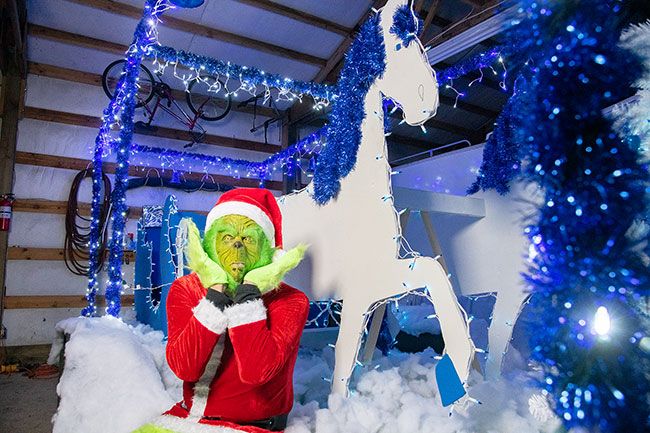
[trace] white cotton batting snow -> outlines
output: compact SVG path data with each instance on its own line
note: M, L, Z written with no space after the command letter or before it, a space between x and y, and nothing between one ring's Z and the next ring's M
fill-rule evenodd
M470 395L484 403L480 405L471 404L464 415L454 413L450 418L448 409L442 407L437 397L434 353L431 349L416 355L393 352L387 357L380 356L360 373L352 394L348 399L329 394L329 383L322 379L332 377L333 351L328 347L320 353L301 351L295 368L294 381L295 404L285 433L519 433L554 432L559 424L555 418L541 423L531 415L528 401L537 391L524 386L523 373L509 380L486 382L477 374L471 380ZM130 326L118 319L103 317L91 319L80 318L66 320L56 325L59 331L71 337L65 348L65 368L57 390L61 400L58 411L54 418L54 433L128 433L169 408L180 396L180 381L174 377L165 362L163 334L143 325Z
M180 382L167 366L164 352L163 333L144 325L130 326L118 319L107 316L100 318L71 318L58 323L56 327L59 341L64 333L71 337L65 346L65 365L61 379L57 387L60 403L54 418L53 433L113 433L130 432L146 422L152 417L166 410L180 397ZM49 362L54 362L57 356L56 351L60 344L54 343Z

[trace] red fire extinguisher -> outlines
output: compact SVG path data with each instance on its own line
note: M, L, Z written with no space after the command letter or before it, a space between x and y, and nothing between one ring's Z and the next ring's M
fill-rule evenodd
M0 231L9 231L10 227L12 212L12 208L14 200L14 194L4 194L0 196Z

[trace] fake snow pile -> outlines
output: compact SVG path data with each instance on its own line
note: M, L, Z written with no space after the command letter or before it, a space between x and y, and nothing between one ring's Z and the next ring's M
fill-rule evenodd
M483 403L479 405L471 404L464 415L454 413L450 418L448 408L443 408L438 400L434 366L436 353L430 349L418 354L405 354L393 351L390 356L381 358L370 366L368 371L362 373L351 396L347 399L337 395L328 396L329 384L322 385L320 373L327 377L331 374L331 369L333 354L328 353L327 362L314 355L300 357L296 366L295 383L296 401L286 433L375 433L460 433L481 432L490 433L555 432L560 423L549 410L544 401L540 402L534 395L538 394L535 390L526 388L522 377L496 382L486 382L476 377L471 380L470 395ZM304 403L315 396L318 400ZM536 411L537 419L530 412ZM319 403L324 406L328 407L319 409ZM532 396L532 408L529 402Z
M489 383L475 377L469 394L482 401L483 405L470 405L465 415L455 413L450 418L448 410L442 407L437 397L434 369L436 354L430 349L415 356L393 351L389 357L381 357L360 376L351 397L329 396L329 384L322 377L331 377L333 364L333 350L327 347L323 352L300 352L294 375L295 404L285 433L433 433L488 433L553 432L559 423L553 418L541 423L547 409L536 404L537 419L531 415L529 400L536 392L523 386L523 378ZM57 390L62 401L54 418L54 433L128 433L166 410L180 398L180 382L165 363L163 335L143 325L130 326L118 319L104 317L95 319L78 318L65 320L57 325L62 340L64 332L71 337L65 348L65 369ZM57 347L52 352L50 362L56 362Z
M65 346L65 365L57 390L60 400L59 407L53 419L53 433L128 433L150 420L152 416L164 412L181 396L181 383L166 365L163 333L144 325L130 326L116 318L106 316L99 318L73 318L62 321L56 325L57 337L53 345L48 363L56 365L65 334L71 337Z

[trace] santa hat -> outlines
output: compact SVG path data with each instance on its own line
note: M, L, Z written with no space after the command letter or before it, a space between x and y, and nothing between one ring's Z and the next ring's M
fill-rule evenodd
M247 217L254 221L260 226L272 245L280 249L282 248L282 218L281 213L275 198L269 190L258 188L237 188L224 193L218 200L216 204L207 215L205 231L207 232L215 221L223 216L235 214Z

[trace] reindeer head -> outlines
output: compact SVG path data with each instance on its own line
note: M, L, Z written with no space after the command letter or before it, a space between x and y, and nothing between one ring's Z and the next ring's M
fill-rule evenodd
M414 12L408 0L389 0L380 12L381 18L381 27L385 43L386 59L386 68L384 74L377 82L380 89L386 96L394 100L402 109L405 121L410 125L419 125L435 115L439 103L438 96L438 86L435 74L425 55L424 48L417 36L420 26L420 22Z

